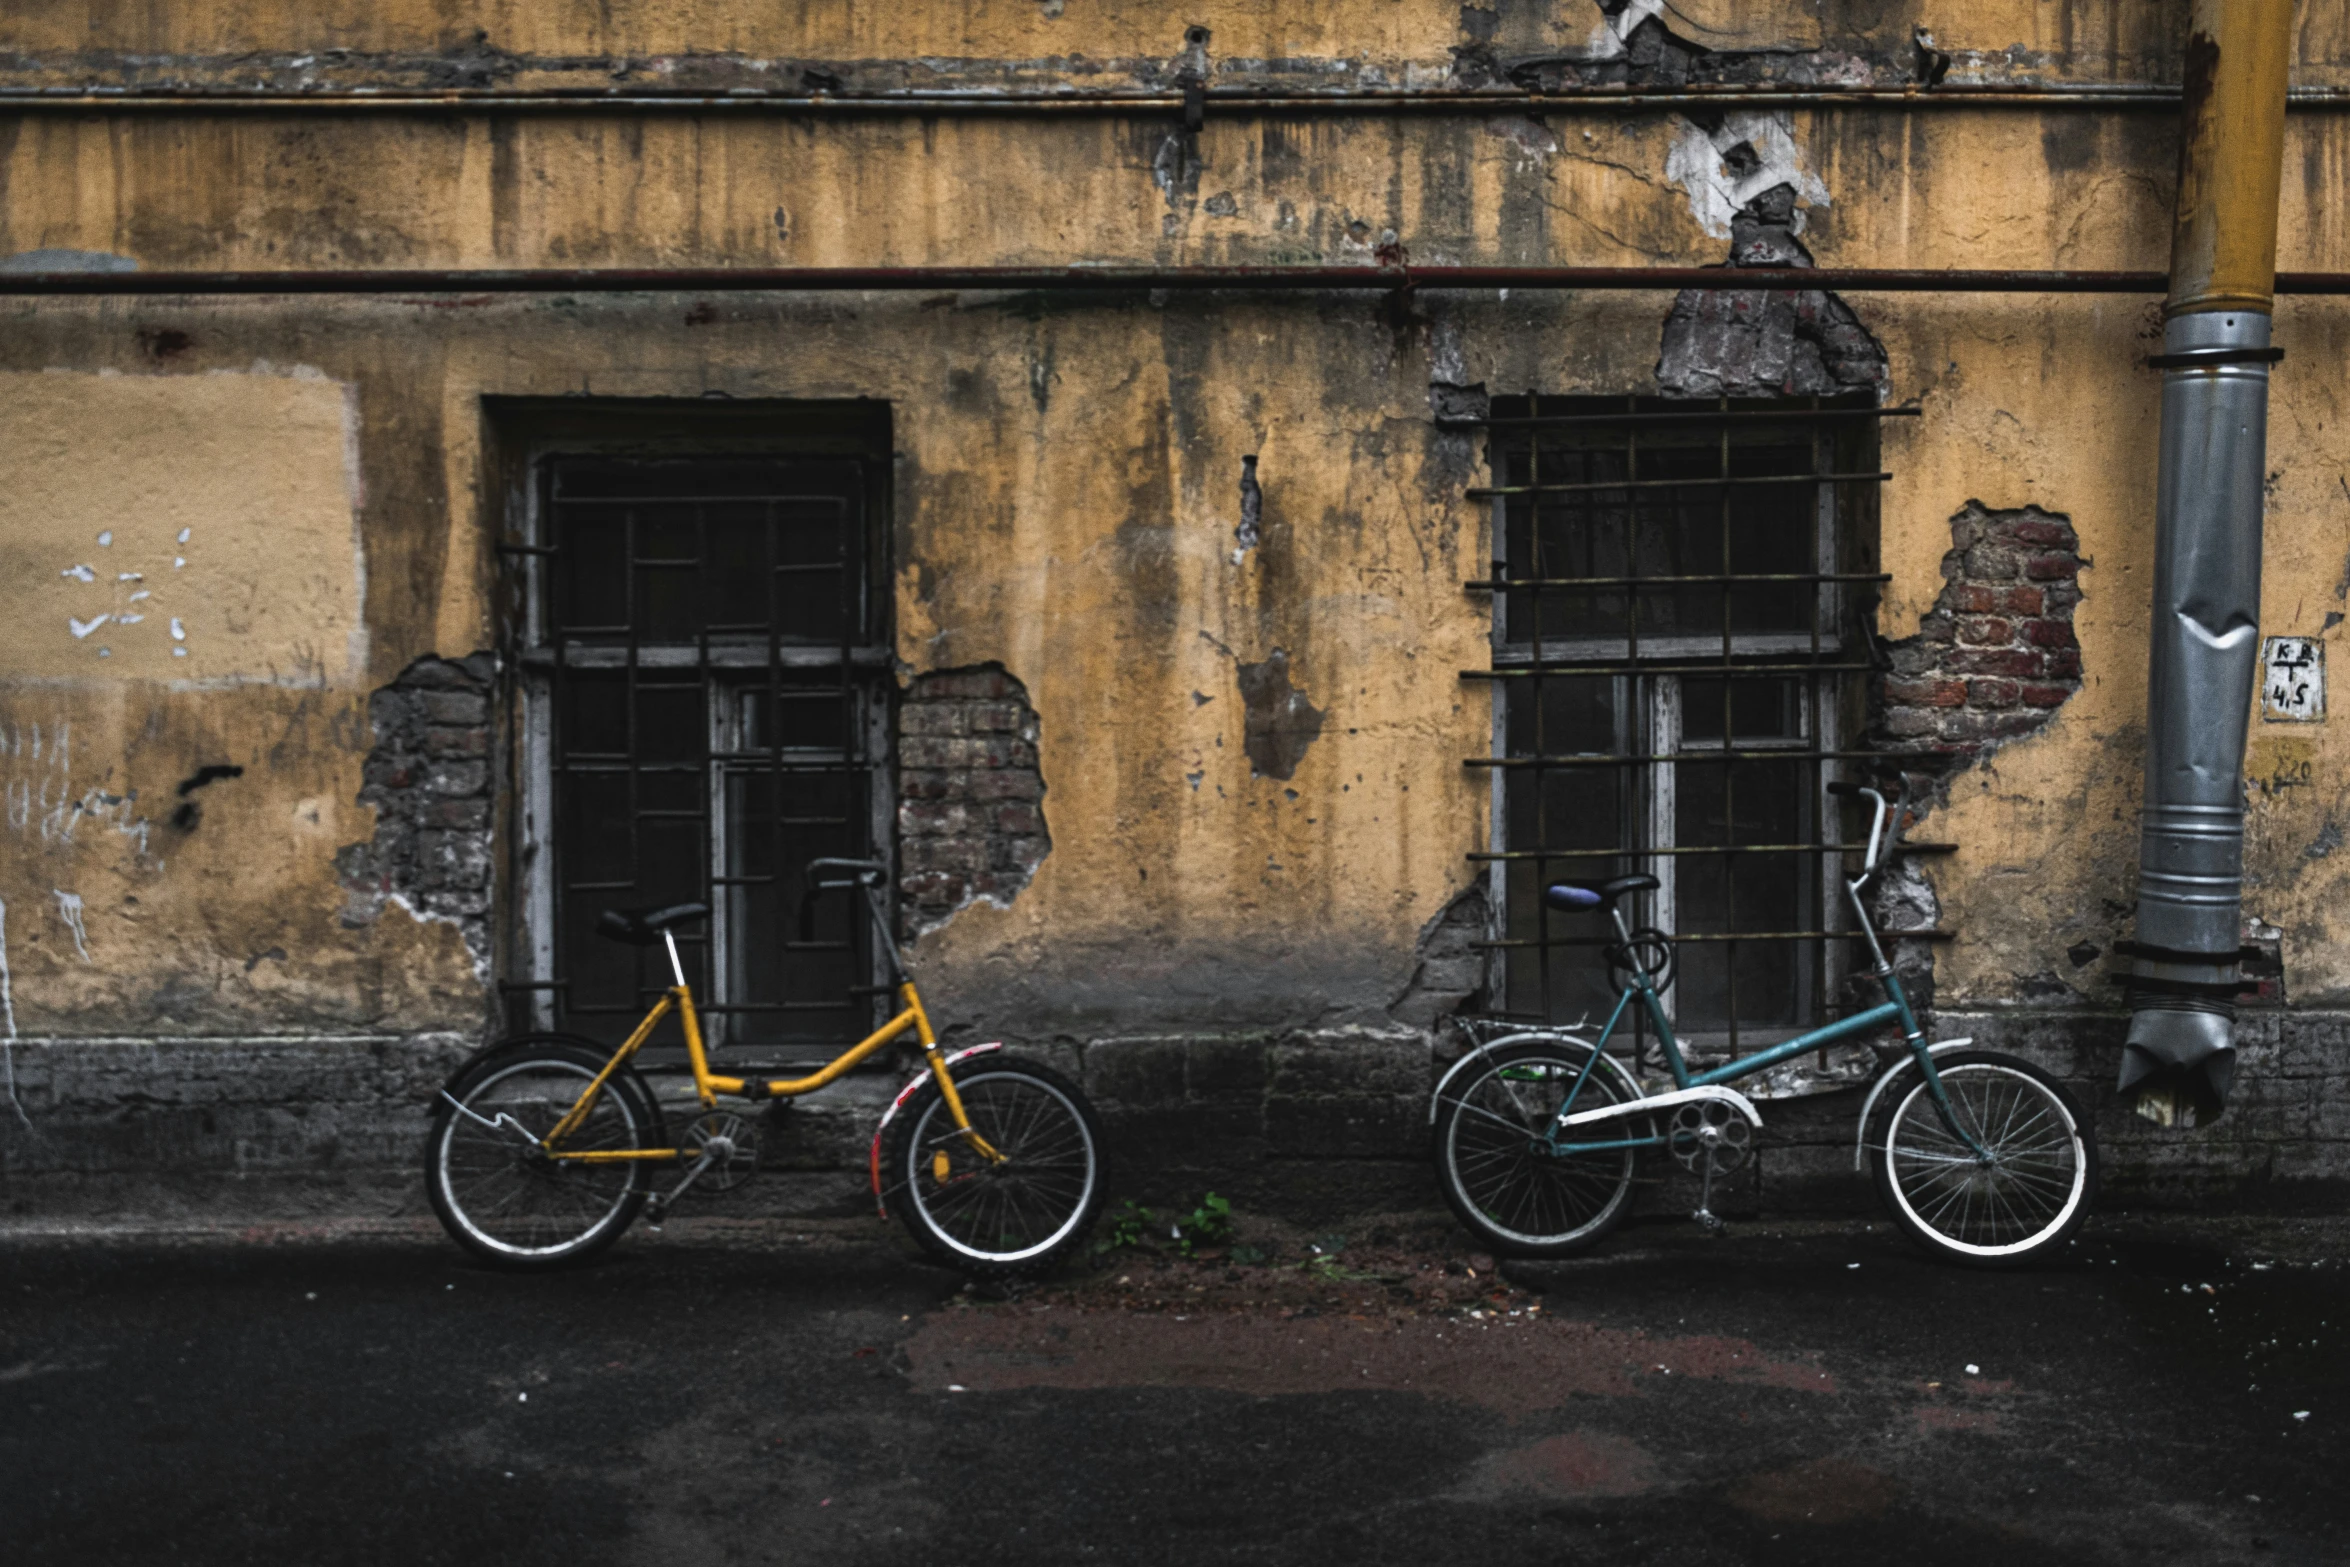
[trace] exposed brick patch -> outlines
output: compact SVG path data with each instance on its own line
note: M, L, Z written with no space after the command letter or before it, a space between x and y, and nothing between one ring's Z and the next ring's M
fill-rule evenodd
M1446 1017L1482 1005L1488 988L1489 950L1479 944L1492 936L1491 905L1482 879L1452 900L1422 928L1415 945L1413 975L1387 1009L1390 1015L1405 1025L1426 1029L1438 1028Z
M2081 686L2082 665L2072 617L2081 596L2079 540L2067 518L2031 507L1995 512L1972 500L1951 520L1953 544L1941 563L1946 585L1915 636L1889 646L1890 667L1880 679L1876 705L1878 741L1888 751L1936 759L1937 767L1962 767L1997 745L2037 731Z
M899 705L899 843L903 933L911 937L943 924L961 909L981 899L1006 907L1029 882L1052 846L1042 806L1045 789L1037 758L1039 722L1023 683L993 663L920 675L910 683Z
M1842 298L1820 290L1795 293L1722 288L1680 291L1665 321L1656 376L1661 389L1672 396L1807 396L1882 390L1888 377L1886 352ZM1758 194L1733 217L1729 267L1811 267L1814 259L1796 237L1796 191L1783 183ZM1724 157L1733 166L1756 163L1752 148L1742 144Z
M364 766L359 802L377 809L377 827L372 840L344 847L336 856L337 871L348 895L341 921L352 928L374 922L386 901L396 899L422 917L448 920L459 926L478 965L487 962L493 883L490 718L496 671L493 654L477 653L456 661L426 655L369 698L369 717L375 741Z

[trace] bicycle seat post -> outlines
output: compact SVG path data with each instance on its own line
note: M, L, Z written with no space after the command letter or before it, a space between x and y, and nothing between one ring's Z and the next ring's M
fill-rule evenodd
M671 964L676 987L682 991L687 985L673 931L664 928L662 934Z

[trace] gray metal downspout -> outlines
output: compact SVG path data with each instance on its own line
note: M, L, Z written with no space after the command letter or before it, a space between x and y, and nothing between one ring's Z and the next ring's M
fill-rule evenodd
M2117 1085L2141 1115L2165 1125L2203 1125L2222 1111L2235 1071L2234 998L2239 987L2244 804L2242 766L2257 664L2271 311L2290 0L2196 0L2186 54L2185 131L2164 345L2156 549L2137 929L2130 980L2132 1014Z

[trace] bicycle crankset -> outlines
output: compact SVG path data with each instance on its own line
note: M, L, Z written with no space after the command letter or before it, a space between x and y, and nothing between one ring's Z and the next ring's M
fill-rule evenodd
M1709 1175L1728 1174L1742 1167L1751 1152L1751 1125L1732 1108L1717 1101L1703 1101L1682 1105L1675 1113L1668 1129L1668 1147L1683 1167L1695 1171L1703 1165Z
M709 1161L693 1183L710 1192L728 1192L747 1182L756 1172L759 1160L759 1128L746 1117L732 1110L714 1109L699 1113L679 1130L677 1144L687 1169L707 1155Z

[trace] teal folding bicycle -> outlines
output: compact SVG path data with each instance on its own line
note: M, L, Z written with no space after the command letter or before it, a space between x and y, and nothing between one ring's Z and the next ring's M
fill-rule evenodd
M1751 1099L1724 1085L1811 1051L1897 1024L1903 1042L1860 1106L1856 1160L1871 1163L1879 1195L1902 1228L1935 1255L1978 1266L2012 1266L2061 1245L2077 1230L2094 1198L2098 1166L2093 1128L2065 1089L2037 1065L1957 1039L1928 1044L1860 896L1893 846L1893 807L1880 787L1830 783L1829 793L1870 800L1874 817L1861 871L1844 884L1886 998L1881 1004L1703 1072L1689 1070L1662 999L1672 956L1669 937L1628 927L1618 902L1659 884L1648 874L1547 888L1546 903L1562 912L1606 908L1620 940L1605 955L1628 978L1596 1039L1577 1028L1537 1028L1499 1034L1465 1055L1439 1082L1430 1110L1443 1195L1462 1222L1502 1254L1553 1258L1584 1250L1611 1232L1630 1208L1640 1152L1661 1147L1703 1178L1697 1219L1711 1229L1713 1180L1743 1165L1762 1119ZM1636 1006L1653 1025L1672 1084L1643 1084L1608 1046Z

